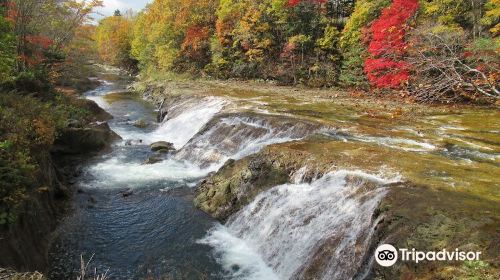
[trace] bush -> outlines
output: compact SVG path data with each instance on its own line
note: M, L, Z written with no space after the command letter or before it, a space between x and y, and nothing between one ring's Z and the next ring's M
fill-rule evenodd
M43 182L39 182L36 177L40 173L39 158L45 153L49 153L52 145L59 131L67 126L70 119L83 119L88 118L88 112L78 108L73 99L56 93L53 94L53 101L44 102L37 98L13 93L0 93L0 150L0 188L0 224L11 223L15 221L18 208L28 198L30 193L39 187L42 187Z

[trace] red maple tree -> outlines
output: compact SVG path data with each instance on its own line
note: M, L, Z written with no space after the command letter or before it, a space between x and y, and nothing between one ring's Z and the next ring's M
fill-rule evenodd
M406 53L407 45L405 38L408 20L415 14L419 6L418 0L393 0L392 5L383 10L381 16L371 25L370 29L372 36L368 49L370 56L365 62L365 72L371 84L379 88L398 88L409 79L409 65L403 61L403 57Z
M45 54L54 44L53 40L30 29L29 24L31 23L32 17L31 11L25 9L23 10L18 7L14 1L7 1L3 4L6 8L6 19L14 25L15 29L20 30L16 34L18 42L17 50L18 54L18 59L26 66L34 66L43 62L46 58Z

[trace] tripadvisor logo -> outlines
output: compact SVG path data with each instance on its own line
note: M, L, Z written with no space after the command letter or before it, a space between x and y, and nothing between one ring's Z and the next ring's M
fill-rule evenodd
M389 244L383 244L378 247L375 252L375 258L378 264L384 267L389 267L393 265L397 262L398 257L398 253L395 247Z
M395 264L399 260L407 262L413 262L418 263L425 260L428 261L478 261L482 252L465 252L458 249L451 251L444 249L440 251L427 251L429 252L418 251L413 248L412 250L401 248L398 250L393 246L389 244L382 244L375 251L375 259L378 264L384 267L389 267Z

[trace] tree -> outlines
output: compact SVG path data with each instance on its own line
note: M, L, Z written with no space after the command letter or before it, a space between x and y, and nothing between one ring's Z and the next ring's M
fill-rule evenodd
M63 48L72 40L77 28L83 24L91 20L90 16L95 7L102 5L102 1L98 0L85 1L71 0L49 0L45 1L33 0L13 0L7 2L7 18L13 25L17 43L16 49L18 57L20 58L17 62L17 72L27 71L36 66L42 63L52 63L46 58L57 58L64 54Z
M500 33L500 0L488 0L485 4L485 11L486 11L482 19L481 20L482 25L487 27L492 34L494 36L498 36Z
M180 12L180 0L156 0L138 15L134 29L134 37L131 45L133 57L139 61L141 68L147 72L151 70L163 70L167 71L171 70L175 60L177 58L183 37L183 29L178 27L176 23L176 19Z
M0 84L12 78L16 60L15 57L15 35L14 35L11 23L5 18L5 10L0 6Z
M99 54L102 60L106 63L132 70L134 69L136 62L131 56L131 42L133 38L133 22L130 20L121 16L112 16L103 19L100 21L96 31L96 40Z
M364 73L364 62L368 55L366 35L370 23L378 17L382 9L388 6L392 2L389 0L358 0L355 5L353 13L349 18L345 26L339 43L343 57L341 69L340 80L341 85L349 87L363 87L367 85L366 77Z
M380 88L400 88L409 78L409 65L403 60L407 47L405 36L408 21L416 12L419 6L418 0L394 0L390 7L383 9L381 16L371 25L371 41L368 48L370 56L365 62L365 71L370 82L373 86Z
M213 34L216 20L216 12L218 1L214 0L185 0L181 2L181 11L176 19L177 24L183 31L183 39L180 48L179 56L176 62L175 71L186 71L194 73L203 69L211 61L210 45L210 41Z

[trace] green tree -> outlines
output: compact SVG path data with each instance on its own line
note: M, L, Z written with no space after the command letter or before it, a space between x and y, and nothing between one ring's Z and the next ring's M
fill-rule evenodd
M13 73L16 61L16 57L15 50L16 47L15 42L15 36L13 32L11 23L7 21L4 15L5 11L0 8L0 83L7 81L12 78Z
M365 86L368 84L363 70L364 66L364 62L367 56L367 44L363 41L366 39L364 33L371 22L379 16L381 10L389 5L392 2L389 0L360 0L356 2L353 13L348 20L342 34L340 41L340 47L342 51L343 58L342 67L340 78L340 83L344 86L352 87Z
M489 29L493 36L498 36L500 33L500 0L488 0L485 4L485 11L486 11L482 19L481 18L481 23Z
M141 68L147 72L155 70L166 71L171 70L178 55L183 37L183 29L179 27L176 21L177 16L180 15L180 4L179 0L156 0L146 8L143 12L138 15L137 22L134 29L134 37L131 45L132 49L132 54L139 62Z

